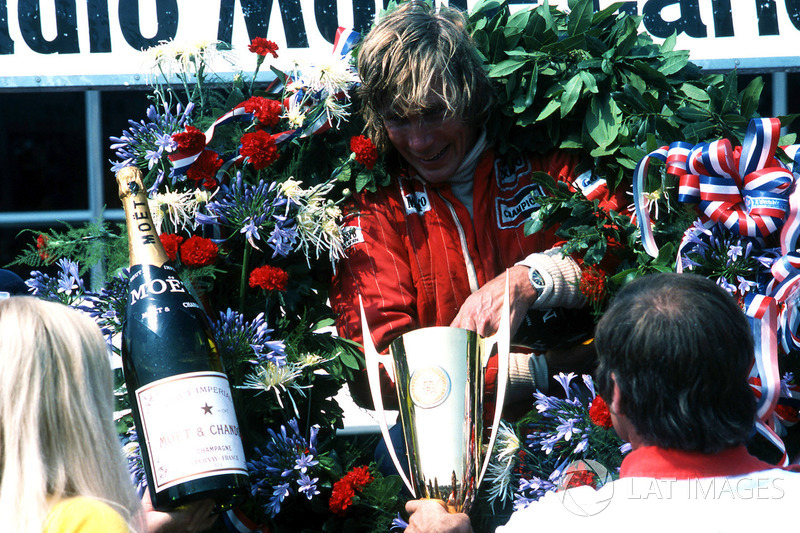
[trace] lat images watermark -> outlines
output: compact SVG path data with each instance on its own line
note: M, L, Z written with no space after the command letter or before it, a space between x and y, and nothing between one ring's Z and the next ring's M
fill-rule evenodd
M753 475L729 478L722 477L685 479L665 478L623 478L612 484L613 477L603 465L591 460L574 461L565 469L559 482L557 493L563 506L573 514L585 517L599 514L609 506L614 498L629 500L677 500L722 501L732 502L751 500L776 500L784 498L786 494L784 487L785 479L767 475ZM570 490L578 487L585 487L580 490Z
M594 460L579 460L569 464L564 471L559 481L557 494L559 494L562 505L570 512L576 515L586 517L596 515L608 507L614 495L614 485L609 483L613 481L613 477L606 467ZM567 490L581 486L589 486L597 490L606 486L600 499L597 492L587 490L583 491Z
M676 499L707 500L771 500L784 498L785 492L781 484L786 480L768 476L758 476L754 475L735 478L698 478L686 480L668 479L654 479L640 478L635 480L630 486L629 499Z

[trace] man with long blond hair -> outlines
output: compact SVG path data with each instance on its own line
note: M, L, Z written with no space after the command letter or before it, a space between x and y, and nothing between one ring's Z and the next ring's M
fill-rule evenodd
M404 3L380 18L358 49L359 95L367 133L385 156L393 178L388 186L356 195L347 210L343 231L347 245L347 257L339 263L330 295L340 335L361 343L363 336L358 302L361 297L376 349L384 352L392 340L414 329L435 326L463 327L486 337L497 330L507 271L510 283L512 333L525 321L531 308L542 317L553 309L582 308L586 302L578 287L582 269L572 257L562 254L552 229L526 235L525 224L539 206L536 199L545 192L533 177L536 172L548 173L554 181L574 182L577 158L562 151L540 156L535 151L513 158L497 153L485 127L492 111L493 90L469 30L466 15L456 9L417 0ZM594 351L580 345L586 338L569 338L568 349L536 358L527 353L512 354L510 399L527 399L535 389L548 389L548 376L562 370L591 371ZM367 406L365 380L350 384L355 398ZM613 196L601 200L604 207L615 207ZM590 333L591 327L575 328L575 333Z

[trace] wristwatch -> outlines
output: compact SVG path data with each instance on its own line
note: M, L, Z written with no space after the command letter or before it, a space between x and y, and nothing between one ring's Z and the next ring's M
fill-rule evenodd
M542 295L543 292L547 285L544 278L537 268L533 267L529 267L528 277L530 282L533 288L536 290L538 295Z

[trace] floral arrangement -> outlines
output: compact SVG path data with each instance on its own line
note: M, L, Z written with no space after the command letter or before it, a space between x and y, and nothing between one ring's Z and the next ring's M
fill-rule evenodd
M216 43L166 43L151 50L154 76L151 106L111 143L117 154L112 171L133 164L143 170L153 216L169 258L206 308L232 383L251 476L253 496L229 517L251 530L377 531L403 528L400 478L381 475L371 462L373 444L334 437L343 415L333 396L362 364L359 347L331 333L332 314L327 302L327 283L343 251L339 205L353 190L372 189L388 181L387 166L363 131L349 96L358 80L349 54L334 53L312 65L293 62L282 70L273 64L282 55L276 44L260 36L249 45L256 66L226 82L217 78L210 66L228 56ZM568 13L546 5L512 14L506 2L486 0L470 13L470 29L498 91L489 134L507 154L527 148L574 150L584 156L593 177L581 191L541 178L549 193L527 228L532 232L552 226L584 268L580 288L598 317L616 290L629 279L654 271L691 270L716 280L748 305L767 310L753 320L782 334L750 379L760 402L761 451L776 462L800 448L790 429L797 420L797 314L792 302L800 261L794 253L796 237L778 235L798 231L793 209L777 216L776 231L750 236L698 214L697 204L681 201L681 176L692 174L690 148L729 138L730 146L746 144L748 120L755 116L762 83L757 79L738 93L735 71L727 76L705 75L668 41L659 46L637 30L637 19L605 8L591 16L591 0L577 0ZM573 375L559 377L567 399L536 394L529 415L502 426L474 521L491 522L557 488L566 467L575 461L593 459L615 473L625 451L589 378L584 377L584 394L578 394ZM127 244L123 228L100 222L35 235L30 248L15 261L35 268L28 283L34 294L85 310L95 318L117 354L127 288ZM119 424L137 483L143 483L136 435L126 411L120 371ZM599 210L595 191L630 190L631 205L614 212ZM793 144L774 135L769 167L789 168L794 155L776 147ZM83 280L90 271L107 273L98 290L88 289ZM346 51L356 36L343 31L338 48ZM794 203L792 171L782 199ZM258 82L258 72L269 67L273 81ZM683 172L675 172L674 158L683 160Z
M582 375L582 387L575 382L576 374L561 374L555 377L565 393L561 397L535 392L534 409L512 426L504 422L499 431L495 451L487 471L487 488L485 492L489 505L505 505L506 513L524 508L548 492L587 483L599 489L603 482L617 478L623 456L631 448L614 433L608 408L602 397L597 395L591 376ZM587 476L585 469L582 476L571 476L565 481L570 465L591 459L608 471L609 477ZM507 502L514 502L509 510Z
M168 42L150 51L157 76L153 84L152 105L118 137L111 138L117 157L112 172L133 164L144 171L154 222L169 259L205 307L232 386L251 477L252 497L222 518L227 522L245 522L275 532L314 529L365 531L388 530L399 509L399 478L385 477L372 466L372 446L333 437L342 423L342 411L334 397L359 364L359 348L331 333L332 313L327 303L327 285L337 259L343 256L340 206L351 182L362 188L380 178L382 168L372 141L358 134L361 126L350 117L350 93L357 80L348 51L357 35L341 34L339 51L313 65L294 62L286 72L270 65L274 80L263 85L255 80L260 69L281 54L276 44L264 38L255 38L249 47L256 61L252 75L241 74L225 85L216 80L210 66L226 53L211 42L189 47ZM36 235L36 243L16 261L37 267L28 283L35 296L56 300L89 312L101 326L117 355L127 293L127 244L124 229L99 223ZM137 486L145 486L137 440L119 371L119 426ZM100 265L109 273L98 291L89 290L82 279L90 267ZM183 82L176 87L167 83L173 74Z

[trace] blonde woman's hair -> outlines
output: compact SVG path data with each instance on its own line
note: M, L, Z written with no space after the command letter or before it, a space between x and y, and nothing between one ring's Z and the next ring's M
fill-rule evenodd
M62 499L78 496L91 497L108 503L124 517L134 532L142 530L142 512L123 458L113 419L113 380L105 342L99 329L90 318L64 305L21 295L0 301L0 455L0 515L5 531L40 533L50 507Z
M403 4L380 19L364 39L359 49L357 58L358 72L362 82L359 91L362 104L362 113L366 123L365 132L381 151L389 150L390 146L383 123L383 118L389 116L403 117L430 111L432 106L443 107L444 115L458 117L473 126L482 127L487 119L492 100L491 86L476 48L466 28L468 21L461 11L443 6L438 9L424 0L414 0Z

